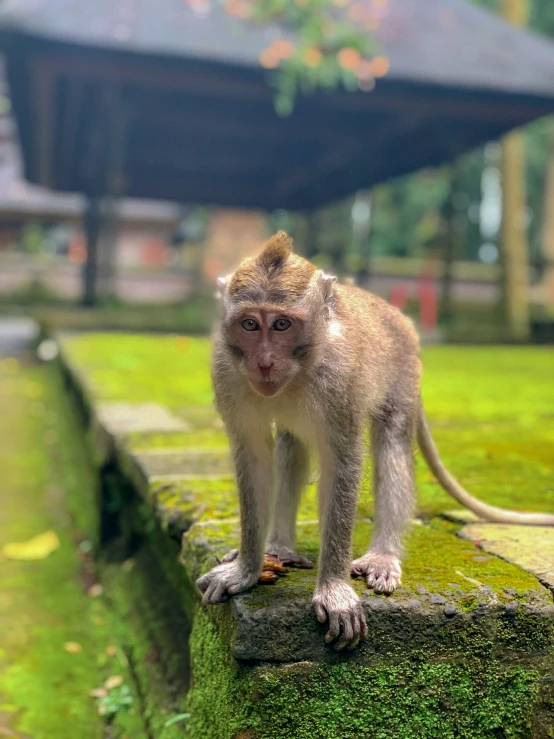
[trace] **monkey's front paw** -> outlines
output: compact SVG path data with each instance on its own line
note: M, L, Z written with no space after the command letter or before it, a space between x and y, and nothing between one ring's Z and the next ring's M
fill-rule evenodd
M212 569L205 575L198 579L196 583L203 595L203 604L223 602L227 600L229 596L245 591L256 583L258 579L259 573L247 571L238 561L233 561L220 564Z
M335 641L334 649L340 650L345 648L352 649L356 647L361 639L366 637L366 624L360 600L352 588L342 580L338 580L332 583L320 587L314 592L313 605L317 618L322 623L329 620L329 630L325 637L326 644Z
M401 579L402 571L399 559L393 555L385 554L380 554L376 552L368 552L368 553L352 562L352 577L365 577L368 587L374 589L376 593L392 594L401 583Z

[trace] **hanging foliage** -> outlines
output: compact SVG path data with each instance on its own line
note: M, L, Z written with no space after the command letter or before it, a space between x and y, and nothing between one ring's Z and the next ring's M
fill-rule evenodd
M379 50L375 34L388 10L388 0L374 0L370 3L353 0L223 0L223 8L228 14L256 24L271 25L284 29L284 33L274 40L261 53L259 59L261 66L271 71L270 80L276 90L275 105L277 113L285 117L292 112L298 92L311 93L318 89L333 90L340 86L348 90L371 91L375 85L375 80L386 75L390 66L389 61Z

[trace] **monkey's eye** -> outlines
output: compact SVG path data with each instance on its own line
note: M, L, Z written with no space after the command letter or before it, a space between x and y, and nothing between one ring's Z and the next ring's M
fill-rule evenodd
M260 329L259 325L255 320L251 319L246 319L241 322L241 326L247 331L256 331Z
M272 328L276 331L286 331L292 324L290 320L281 318L283 319L277 319L273 325Z

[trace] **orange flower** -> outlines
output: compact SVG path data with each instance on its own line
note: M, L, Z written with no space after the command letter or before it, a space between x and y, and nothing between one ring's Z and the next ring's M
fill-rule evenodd
M279 65L280 61L279 57L270 49L272 48L268 48L261 53L259 57L260 64L265 68L270 69L275 68Z
M245 18L249 16L250 11L250 7L249 3L245 0L228 0L224 5L224 9L228 14L236 17Z
M376 56L370 61L373 77L378 78L383 77L387 75L390 69L390 62L386 57L382 56Z
M273 42L269 48L276 56L282 59L290 58L294 53L294 45L290 41L286 40L278 40Z
M358 66L360 62L361 58L360 54L355 48L351 47L346 47L339 52L337 56L338 61L341 66L345 69L350 70L355 70Z

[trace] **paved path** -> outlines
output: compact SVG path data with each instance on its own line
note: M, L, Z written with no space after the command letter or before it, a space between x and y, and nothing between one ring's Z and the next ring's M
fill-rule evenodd
M19 354L31 348L32 342L36 338L38 330L38 326L32 319L24 318L0 318L0 356L7 356Z

